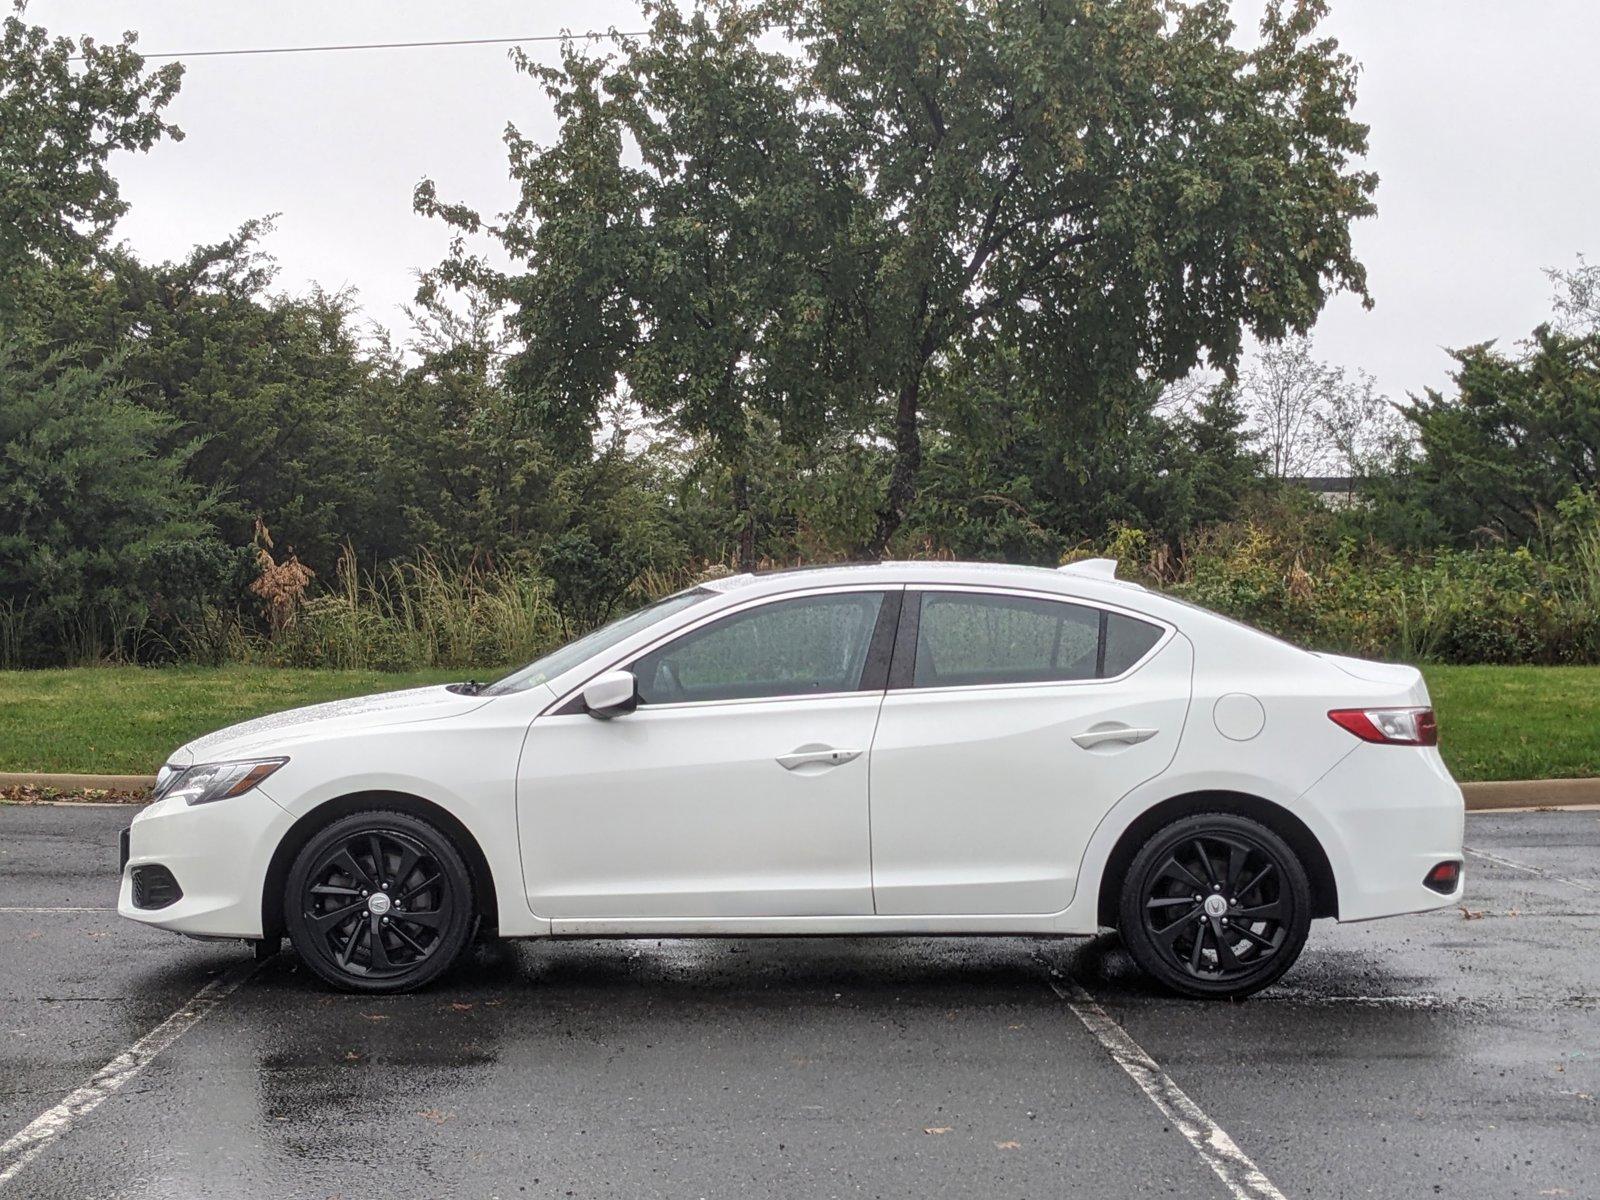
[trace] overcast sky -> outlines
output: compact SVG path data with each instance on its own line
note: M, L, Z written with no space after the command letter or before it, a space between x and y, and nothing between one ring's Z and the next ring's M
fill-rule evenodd
M1548 314L1551 289L1540 268L1572 265L1580 251L1600 260L1600 1L1582 0L1333 0L1328 29L1364 67L1357 116L1372 126L1370 165L1381 175L1377 217L1357 225L1356 245L1370 272L1374 311L1342 297L1328 307L1315 333L1319 355L1353 370L1366 369L1392 397L1445 383L1450 364L1443 347L1521 338ZM501 135L508 120L533 139L547 142L555 129L550 107L535 85L512 69L502 46L191 59L171 115L188 137L114 163L131 211L120 232L145 257L176 258L197 242L219 239L249 217L281 213L267 249L280 260L282 287L353 287L371 316L398 327L420 268L440 260L447 231L411 213L411 190L422 176L435 178L442 196L496 212L511 199ZM133 26L146 53L260 46L513 36L639 25L637 5L626 0L556 0L445 5L347 0L335 5L292 0L32 1L26 17L57 33L110 38ZM1236 0L1236 16L1253 28L1261 0ZM529 50L553 61L554 45Z

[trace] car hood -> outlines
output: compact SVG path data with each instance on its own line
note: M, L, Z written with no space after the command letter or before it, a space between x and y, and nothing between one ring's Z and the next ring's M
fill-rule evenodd
M380 726L447 718L470 712L491 701L491 696L457 694L439 685L344 699L274 713L217 730L182 746L167 760L181 765L228 760L271 752L287 743L346 734Z

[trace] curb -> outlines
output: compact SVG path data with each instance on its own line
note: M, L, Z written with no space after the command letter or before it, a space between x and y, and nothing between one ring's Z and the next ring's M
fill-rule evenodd
M94 790L128 792L147 792L154 787L155 777L142 775L55 774L50 773L0 772L0 788L26 787L67 791Z
M1600 778L1517 781L1468 782L1460 785L1468 811L1600 806ZM154 787L155 776L0 772L0 788L31 787L65 792L93 790L127 792L147 792Z
M1489 811L1505 809L1586 806L1600 804L1600 779L1567 779L1478 782L1461 784L1468 811Z

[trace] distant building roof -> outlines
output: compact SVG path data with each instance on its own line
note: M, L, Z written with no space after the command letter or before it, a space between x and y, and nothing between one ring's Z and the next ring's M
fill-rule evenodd
M1357 481L1354 477L1344 476L1307 476L1305 477L1285 477L1284 482L1316 493L1351 492L1355 490Z

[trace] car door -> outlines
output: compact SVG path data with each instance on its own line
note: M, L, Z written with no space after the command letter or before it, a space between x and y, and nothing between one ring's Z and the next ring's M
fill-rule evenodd
M872 831L875 906L879 915L1054 914L1070 904L1087 841L1101 818L1122 795L1164 770L1175 755L1190 697L1191 650L1187 640L1150 618L1042 594L972 588L907 591L890 678L871 755Z
M866 757L886 682L900 589L827 589L766 599L711 618L620 664L636 673L638 705L634 711L602 721L567 703L532 723L524 746L518 780L519 829L529 903L535 914L550 918L689 918L854 915L872 912Z

